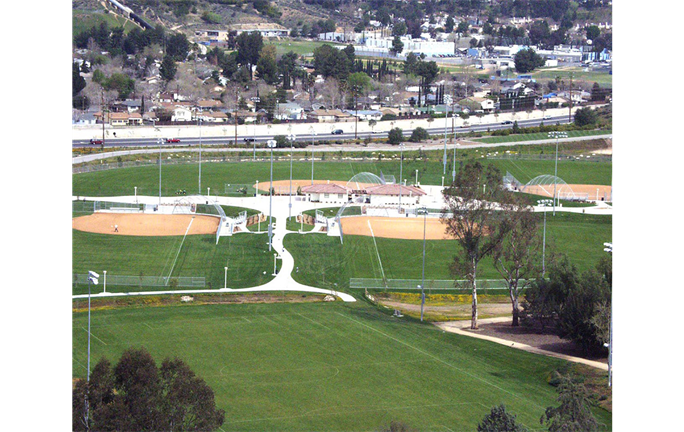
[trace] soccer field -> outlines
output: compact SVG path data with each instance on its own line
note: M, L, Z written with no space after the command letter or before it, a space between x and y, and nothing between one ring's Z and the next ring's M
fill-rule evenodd
M550 372L564 365L564 361L531 354L499 345L443 332L435 327L391 317L362 302L348 304L334 303L214 305L95 310L92 315L92 365L103 356L115 362L126 348L145 346L159 363L166 357L181 357L214 389L218 407L227 411L223 431L288 430L312 430L339 431L378 430L394 419L421 431L472 431L492 406L503 403L531 430L539 429L539 419L547 406L557 405L555 388L547 383ZM80 312L73 315L73 375L84 379L86 370L87 313ZM605 431L611 429L611 413L595 408L594 413Z

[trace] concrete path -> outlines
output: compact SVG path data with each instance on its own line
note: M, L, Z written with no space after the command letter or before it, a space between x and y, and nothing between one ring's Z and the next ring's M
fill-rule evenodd
M294 216L306 210L325 207L326 205L304 201L297 201L293 195L292 200L292 210L289 209L290 197L274 196L272 204L272 215L275 220L275 227L273 231L272 250L277 259L282 261L281 267L276 277L267 283L259 286L239 289L228 288L207 290L150 291L126 293L100 293L91 296L95 298L103 297L172 294L192 294L226 292L285 291L296 291L329 294L338 297L346 302L353 302L357 300L352 296L342 292L313 287L298 283L291 277L294 270L294 259L290 252L286 250L283 243L285 235L289 232L286 228L287 218L290 213ZM192 202L203 202L207 200L215 201L220 204L224 205L244 207L258 210L267 215L269 214L269 195L254 197L243 198L223 197L184 196L184 198ZM142 196L98 197L87 197L79 196L72 199L84 199L89 201L102 200L129 203L142 203L154 205L160 202L159 197ZM161 203L172 203L178 198L174 197L162 197ZM76 295L71 298L87 298L87 295ZM267 231L268 221L265 225ZM246 233L238 235L250 235Z
M608 365L603 363L572 356L557 353L550 351L544 350L528 345L508 340L480 334L470 331L463 330L469 328L471 324L469 320L461 321L437 322L433 324L445 331L475 338L486 340L529 352L562 359L573 362L583 364L606 371L608 370ZM477 322L483 324L511 321L511 317L500 317L498 318L482 319Z

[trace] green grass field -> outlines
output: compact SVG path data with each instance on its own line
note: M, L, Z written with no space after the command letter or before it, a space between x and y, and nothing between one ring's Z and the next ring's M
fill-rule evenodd
M226 411L223 431L277 430L282 431L307 430L343 431L378 430L393 421L400 421L419 431L473 431L490 408L501 403L531 430L539 429L539 419L547 406L556 406L557 390L546 382L552 371L566 365L565 361L527 353L497 344L443 332L435 327L385 315L363 302L352 304L318 302L291 304L200 305L96 310L92 313L92 364L104 356L114 363L126 348L144 346L159 363L166 357L180 357L213 388L218 406ZM85 378L86 369L87 313L73 313L73 377ZM611 414L605 410L593 408L603 432L612 429Z
M124 168L74 175L72 191L75 196L95 196L102 197L124 195L132 195L136 186L138 195L157 196L159 192L159 172L157 166L143 166L134 168ZM210 187L213 194L224 195L225 184L254 184L258 179L261 183L270 179L270 162L239 162L203 163L202 186ZM381 161L351 162L316 162L314 171L315 179L349 181L355 174L365 172L390 174L399 179L400 163L398 154L386 153L386 158ZM558 161L558 176L570 184L612 184L612 162ZM554 172L554 160L494 159L481 158L481 162L495 164L504 175L509 170L520 182L526 182L541 174L550 174ZM173 196L178 189L191 189L190 185L197 185L197 167L193 164L175 164L162 167L162 195ZM402 168L404 177L410 183L414 182L417 169L419 183L430 185L441 185L444 164L440 161L428 161L406 155ZM289 162L273 162L273 181L290 179ZM293 165L293 179L311 179L311 165L307 162L298 162ZM451 181L452 155L450 151L445 182ZM457 157L457 171L463 155L459 153ZM491 152L487 151L469 153L476 155ZM545 153L552 151L550 146Z
M515 135L480 138L472 139L475 141L487 143L499 143L516 142L538 140L545 140L549 139L548 133L532 133L530 134L521 134ZM567 133L568 137L576 137L591 136L612 134L612 131L583 131L568 131Z
M344 249L339 243L339 239L316 234L307 236L288 235L284 241L295 257L300 273L296 276L301 283L328 288L346 288L350 277L382 278L383 270L387 278L419 278L422 261L422 241L377 239L378 249L383 266L382 270L371 238L346 235ZM266 242L254 236L237 235L222 238L218 247L214 246L214 236L188 236L170 276L203 276L214 286L223 286L223 264L228 261L230 286L236 288L260 285L270 279L271 257L265 253ZM74 272L81 273L91 269L106 270L112 274L157 276L167 275L180 243L180 237L155 238L107 236L74 231ZM611 217L592 217L559 212L555 218L548 217L547 244L566 254L583 270L593 266L602 252L602 243L611 240ZM75 175L73 179L74 194L102 196L128 194L137 185L139 195L158 194L158 170L154 166L120 169ZM250 176L255 180L268 178L270 163L250 162L235 163L206 163L203 170L203 182L218 192L225 183L236 184ZM316 166L317 177L345 180L360 172L366 171L399 175L399 160L384 160L379 162L319 162ZM568 183L611 184L612 164L608 162L559 161L558 175ZM553 172L554 160L527 160L510 158L482 160L497 166L503 173L510 172L523 183L539 175ZM448 265L457 250L452 241L428 241L426 277L430 279L450 279ZM194 164L164 166L163 191L173 192L195 182L196 170ZM421 181L441 183L442 163L408 158L404 162L404 172L412 173L418 168ZM289 162L276 162L274 166L274 179L283 180L289 178ZM500 278L491 265L485 259L480 270L480 278ZM307 178L310 174L309 163L295 163L294 178ZM227 213L237 213L244 208L226 208ZM75 292L82 293L88 287L77 287ZM259 226L253 225L249 230L256 231ZM330 214L336 213L337 208L331 208Z

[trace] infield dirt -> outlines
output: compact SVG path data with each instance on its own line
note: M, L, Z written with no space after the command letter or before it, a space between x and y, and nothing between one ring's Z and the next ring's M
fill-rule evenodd
M72 228L77 230L95 233L107 234L141 236L171 236L184 235L189 226L188 235L209 234L216 233L220 219L212 216L178 215L148 214L102 213L96 213L91 215L83 216L72 219ZM115 233L115 225L119 230Z

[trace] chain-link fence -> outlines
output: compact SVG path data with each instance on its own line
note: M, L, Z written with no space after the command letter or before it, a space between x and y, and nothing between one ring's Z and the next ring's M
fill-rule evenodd
M141 287L176 287L203 288L207 285L204 277L172 277L150 276L132 276L107 274L106 279L107 285L116 286ZM74 285L86 285L88 282L88 274L73 274L73 281ZM104 278L100 278L100 283L104 283Z

